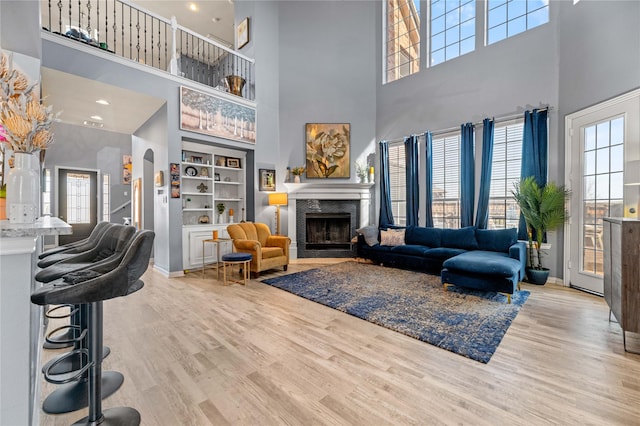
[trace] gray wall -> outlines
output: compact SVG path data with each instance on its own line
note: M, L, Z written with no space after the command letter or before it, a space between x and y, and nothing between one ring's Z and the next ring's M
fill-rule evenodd
M55 142L46 150L44 167L51 170L52 196L52 215L60 215L56 210L57 184L57 178L55 174L55 167L90 169L98 170L103 174L110 174L111 196L110 201L112 210L130 200L131 192L131 185L122 185L122 156L131 154L131 135L106 131L98 129L54 122L52 126ZM131 215L131 207L127 207L118 211L111 216L111 223L123 223L123 217ZM98 182L98 190L102 190L101 182ZM101 215L98 220L102 219Z
M256 58L256 100L259 106L258 121L259 137L255 152L257 168L276 168L277 191L285 191L286 166L303 166L305 162L305 123L336 123L343 122L351 124L351 154L352 162L374 152L376 106L376 70L371 66L376 60L375 24L376 2L360 1L246 2L235 2L237 22L249 15L251 40L242 53ZM267 206L267 193L256 193L256 220L274 225L274 209ZM287 233L288 208L281 209L281 227L283 233ZM355 170L351 170L351 181L356 182Z

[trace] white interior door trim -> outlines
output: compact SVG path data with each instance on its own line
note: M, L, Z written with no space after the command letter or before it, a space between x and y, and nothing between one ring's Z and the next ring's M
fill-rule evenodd
M625 102L640 98L640 88L634 90L565 116L565 185L568 190L573 191L572 170L575 160L571 158L572 148L572 134L574 122L583 116L601 111L619 104ZM564 264L564 281L563 285L569 287L571 282L570 254L571 242L571 224L574 210L578 211L582 207L578 206L574 209L570 202L567 207L569 215L569 220L564 227L564 249L563 257L567 260ZM571 265L574 269L579 267L579 265ZM577 184L581 185L582 181Z

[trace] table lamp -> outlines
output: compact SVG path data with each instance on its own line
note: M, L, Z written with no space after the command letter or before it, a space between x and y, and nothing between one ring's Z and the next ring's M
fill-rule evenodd
M287 205L288 199L287 193L283 193L273 192L274 193L269 193L268 197L269 201L269 205L276 205L276 235L280 235L280 205Z

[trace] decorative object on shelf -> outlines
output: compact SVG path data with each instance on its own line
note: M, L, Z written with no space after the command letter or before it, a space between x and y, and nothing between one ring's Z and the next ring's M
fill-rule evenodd
M218 173L214 173L214 181L220 181L221 179L220 174Z
M14 69L12 56L8 57L0 50L0 86L2 91L0 95L0 121L2 125L2 141L8 144L14 153L14 168L8 173L6 181L6 201L7 215L11 223L34 223L38 216L39 194L39 177L34 168L39 158L34 153L44 151L53 141L53 136L49 129L54 117L51 106L45 107L40 101L40 95L35 83L29 83L27 76L20 70Z
M220 166L224 167L226 164L226 157L220 156L216 156L216 166Z
M187 197L189 198L186 198L185 203L185 207L183 208L188 209L190 208L191 198Z
M249 41L249 17L247 17L239 23L236 29L236 49L239 49L246 45Z
M368 169L367 165L362 163L358 161L357 160L355 164L356 166L356 172L358 179L360 183L366 183L368 174Z
M226 99L230 96L224 97L202 92L182 86L180 90L180 129L184 130L251 144L256 144L256 108Z
M291 172L294 176L294 183L300 183L300 177L305 171L306 170L305 167L293 167L292 169L291 167Z
M231 208L229 210L229 223L234 223L234 210L235 209Z
M208 190L208 186L203 183L200 183L196 188L198 189L200 193L206 193Z
M189 166L185 168L185 174L188 176L193 177L197 176L197 172L198 173L196 168L191 166Z
M224 223L223 216L225 210L225 206L224 203L218 203L216 206L219 216L218 219L218 223Z
M266 191L273 192L276 190L275 173L276 173L274 169L259 169L259 191Z
M213 230L212 233L212 237L214 240L218 240L219 231L217 230Z
M209 177L209 175L208 168L204 167L202 167L200 171L200 176L203 177Z
M208 215L201 215L200 217L199 215L198 222L200 224L208 224L210 221L210 219Z
M375 173L374 168L372 165L369 169L369 178L368 182L370 183L374 183L374 179Z
M170 174L171 194L171 198L180 198L180 165L177 163L170 163L170 168L169 166Z
M239 158L235 158L227 157L226 160L226 167L233 168L239 168L241 167L240 160Z
M542 259L541 246L546 232L551 231L562 226L568 217L565 207L565 202L570 193L564 186L558 186L552 181L540 187L533 175L521 180L512 191L513 197L518 204L526 222L528 238L528 266L526 270L528 281L534 284L542 285L546 283L549 273L549 269L542 266ZM534 258L533 248L535 248L537 256Z
M280 205L288 205L288 198L287 193L279 193L275 192L268 195L269 205L276 205L276 235L280 235Z
M154 181L155 185L155 186L160 187L164 185L164 175L163 171L159 171L155 173Z
M202 157L200 156L193 156L192 158L192 162L196 164L202 164Z
M234 95L242 97L242 90L246 82L246 80L240 76L234 75L229 75L225 77L225 82L227 86L229 92Z
M306 123L306 158L307 178L350 178L350 123Z
M231 182L231 178L227 176L227 177L224 178L224 182Z

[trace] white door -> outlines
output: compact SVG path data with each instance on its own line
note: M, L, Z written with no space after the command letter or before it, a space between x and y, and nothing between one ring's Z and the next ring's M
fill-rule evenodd
M566 165L567 181L571 190L569 229L565 241L565 278L570 286L599 294L603 294L603 217L638 217L637 209L640 196L640 97L640 91L636 91L570 115L566 119L567 140Z

